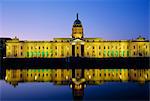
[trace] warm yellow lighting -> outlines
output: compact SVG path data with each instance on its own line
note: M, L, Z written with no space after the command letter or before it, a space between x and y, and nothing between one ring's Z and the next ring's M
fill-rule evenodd
M37 80L37 76L35 76L35 80Z
M5 76L5 80L9 79L7 78L9 77Z
M91 79L91 75L89 75L89 79Z
M70 88L72 88L72 84L71 83Z
M119 78L122 79L122 75L120 75Z
M81 21L77 20L75 20L75 21L72 28L72 38L54 38L54 40L50 41L27 41L19 40L19 39L15 37L15 38L6 42L6 58L34 58L32 57L41 58L58 58L74 56L89 57L102 58L121 57L149 57L150 55L150 41L140 36L137 38L133 40L105 40L101 38L84 38L83 26L82 25ZM60 47L65 47L63 48Z
M147 79L147 75L145 75L145 79Z
M66 79L68 79L68 76L66 76Z
M80 90L82 87L81 83L79 86Z

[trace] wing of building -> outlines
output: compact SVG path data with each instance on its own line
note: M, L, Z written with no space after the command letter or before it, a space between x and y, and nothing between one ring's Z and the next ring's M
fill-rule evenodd
M6 41L6 57L9 58L55 58L74 57L88 57L99 58L118 57L149 57L150 55L150 41L145 39L145 38L140 36L137 38L133 40L105 40L101 38L84 38L84 36L83 27L81 22L78 17L78 13L77 16L77 17L73 24L72 31L72 38L54 38L54 40L52 41L27 41L19 40L16 36L14 39Z

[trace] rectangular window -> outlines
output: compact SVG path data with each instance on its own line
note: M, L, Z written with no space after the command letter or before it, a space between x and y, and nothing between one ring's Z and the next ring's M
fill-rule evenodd
M127 56L129 56L129 51L127 51Z
M106 55L106 51L104 49L104 58Z
M27 57L29 57L29 52L27 52Z
M22 45L21 48L22 49L23 49Z
M42 57L44 57L44 52L42 52Z
M114 57L114 51L111 52L112 57Z
M99 52L99 55L101 55L101 52Z
M118 56L118 51L116 51L116 56Z
M23 55L21 51L21 57Z

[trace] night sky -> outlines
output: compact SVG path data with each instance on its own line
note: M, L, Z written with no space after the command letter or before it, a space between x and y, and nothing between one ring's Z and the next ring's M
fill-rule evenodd
M73 23L76 18L76 13L79 13L79 18L81 21L84 29L84 33L85 37L98 37L111 40L128 39L136 38L140 35L144 36L144 37L148 38L149 31L149 22L150 24L149 17L149 0L0 0L0 37L9 37L13 38L15 36L19 37L19 39L24 40L51 40L54 38L67 37L71 37L72 27Z

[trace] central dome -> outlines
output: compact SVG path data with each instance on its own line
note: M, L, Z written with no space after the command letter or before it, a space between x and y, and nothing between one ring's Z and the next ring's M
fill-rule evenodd
M78 19L78 14L77 12L77 17L73 24L72 31L72 38L79 39L83 38L83 29L81 21Z
M77 18L74 22L73 26L76 27L82 27L82 23L81 22L78 18L78 12L77 14Z

